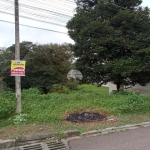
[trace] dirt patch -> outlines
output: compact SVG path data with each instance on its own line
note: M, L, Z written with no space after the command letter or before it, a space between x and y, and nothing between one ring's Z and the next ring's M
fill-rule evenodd
M97 121L101 121L107 118L105 115L99 113L93 112L84 112L80 113L76 113L68 115L68 118L67 116L66 121L70 121L74 123L81 123L88 122Z
M51 132L53 129L52 127L47 125L48 126L44 125L37 125L33 124L31 125L24 125L13 127L9 127L0 129L0 140L11 139L13 139L19 136L27 135L31 135L45 133Z

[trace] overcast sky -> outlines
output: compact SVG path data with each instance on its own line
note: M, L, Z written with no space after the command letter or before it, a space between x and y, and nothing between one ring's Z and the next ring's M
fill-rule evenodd
M65 42L69 43L73 43L73 42L69 37L67 34L64 34L52 32L49 31L36 29L22 26L20 26L20 42L25 41L31 41L34 43L46 44L49 43L58 43L60 44ZM48 9L57 12L62 13L69 16L73 16L74 11L75 7L75 4L70 2L71 3L67 3L67 0L49 0L45 1L41 0L36 1L32 0L19 0L20 3L25 3L25 5L27 1L30 1L30 5L32 6L41 7L41 3L42 5L43 3L42 8L47 10ZM11 24L3 22L0 21L0 47L8 47L15 43L15 33L14 24ZM21 18L20 19L20 24L23 24L38 27L48 29L50 30L54 30L62 32L67 33L67 29L64 27L44 23L27 19ZM0 12L0 20L6 20L4 21L14 22L14 16L8 15ZM0 10L3 10L2 8L6 9L5 2L7 0L0 0ZM146 6L150 7L150 0L143 0L143 2L142 6ZM57 20L59 21L54 23L62 24L58 18L56 17ZM48 1L49 3L50 1L53 2L53 5L48 5ZM30 14L26 15L30 17ZM53 23L56 20L52 20ZM9 11L5 10L4 11L8 12ZM11 5L12 9L14 8ZM68 1L72 1L74 0L70 0ZM54 6L57 5L57 7ZM19 8L22 9L22 8L23 7ZM39 13L41 13L40 10ZM12 1L14 0L9 0ZM61 1L61 5L60 3ZM46 4L47 2L47 6ZM59 2L59 6L58 4Z

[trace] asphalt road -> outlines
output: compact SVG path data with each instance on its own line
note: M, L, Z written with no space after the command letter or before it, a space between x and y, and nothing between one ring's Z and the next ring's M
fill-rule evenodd
M140 128L132 130L124 131L125 132L120 132L104 135L100 135L100 136L84 138L80 139L72 140L69 142L70 150L150 150L150 127L145 127L147 128Z

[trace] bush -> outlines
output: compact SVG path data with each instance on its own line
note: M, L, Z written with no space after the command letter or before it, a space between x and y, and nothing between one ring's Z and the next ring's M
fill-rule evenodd
M65 86L71 90L78 90L79 88L79 84L77 80L72 79L72 80L67 81L65 85Z
M37 89L39 88L28 88L30 89L25 89L21 92L25 95L28 95L33 94L40 95L42 93Z
M12 92L8 91L8 92L1 93L0 96L0 119L3 119L8 118L14 114L15 112L15 98L14 100L15 96Z
M150 97L146 96L143 96L137 93L136 94L132 93L129 93L127 97L125 102L119 107L119 112L124 113L138 113L145 112L150 110Z
M121 90L116 94L127 95L132 95L133 93L133 92L125 90Z

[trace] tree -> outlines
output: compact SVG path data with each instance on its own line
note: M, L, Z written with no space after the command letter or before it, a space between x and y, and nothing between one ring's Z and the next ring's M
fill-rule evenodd
M52 85L57 84L63 84L66 82L67 78L67 73L70 71L71 67L71 56L72 56L69 45L65 44L61 45L55 44L48 44L46 45L37 45L26 55L25 59L27 62L27 67L26 65L27 71L26 69L28 79L30 80L30 85L34 87L38 87L43 90L41 91L44 93L48 93L48 92L52 86Z
M10 66L11 60L14 60L15 58L15 46L13 43L13 45L2 51L1 50L0 57L0 76L4 77L3 81L8 85L6 86L12 89L15 89L15 78L10 76ZM20 57L22 61L23 59L24 61L25 57L32 48L35 45L31 42L23 41L20 45L21 54ZM27 82L26 77L22 77L22 86L23 88L27 88L29 87L28 83L30 82Z
M118 92L121 84L134 84L138 83L144 85L150 81L150 69L149 65L150 51L150 27L149 8L144 8L140 7L142 0L96 0L98 1L90 0L77 0L77 12L73 18L68 22L67 26L70 37L75 41L75 44L71 46L75 56L78 58L76 63L77 69L82 72L87 82L101 83L102 84L107 82L112 81L117 85ZM89 4L93 2L93 5Z
M20 42L21 56L21 60L25 60L26 62L26 76L21 78L22 82L22 89L27 88L33 87L37 87L41 89L43 93L48 93L49 89L51 88L53 84L63 84L67 79L67 73L70 71L71 67L71 62L72 62L71 58L72 54L70 50L70 48L68 44L61 44L63 45L55 44L48 44L46 45L34 44L31 42L22 42L21 44ZM1 62L0 67L0 75L5 77L4 81L6 82L8 87L14 89L15 85L14 78L10 76L10 60L14 60L14 57L15 47L13 44L12 46L8 48L0 54L0 58Z

